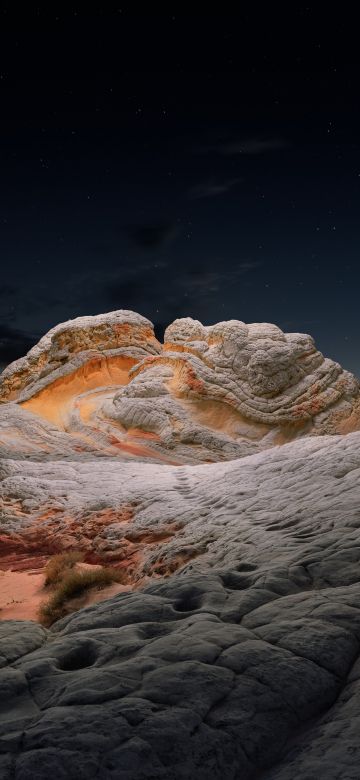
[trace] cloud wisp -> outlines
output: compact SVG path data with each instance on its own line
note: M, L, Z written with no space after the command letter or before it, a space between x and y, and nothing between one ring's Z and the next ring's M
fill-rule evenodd
M234 178L226 181L218 182L211 180L206 181L192 187L188 192L188 196L191 200L195 199L212 198L226 193L235 186L244 180L241 178Z
M148 251L156 250L175 238L177 231L177 226L173 223L151 223L130 225L125 228L126 235L135 246L143 250Z
M202 148L204 152L214 152L222 155L235 156L252 156L259 155L271 152L284 150L291 147L291 143L286 139L278 137L268 138L263 138L256 137L246 139L221 141Z

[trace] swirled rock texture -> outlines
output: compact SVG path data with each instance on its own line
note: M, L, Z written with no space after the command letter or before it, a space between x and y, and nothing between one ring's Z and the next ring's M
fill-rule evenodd
M154 573L174 572L192 557L204 553L204 541L184 540L184 514L175 512L158 524L159 516L152 517L150 527L137 529L137 515L142 486L134 499L131 495L132 480L140 473L139 463L153 464L153 480L158 480L159 467L174 466L179 481L183 465L232 461L302 437L314 441L323 433L339 434L360 427L360 398L358 380L331 360L323 358L309 335L285 334L275 325L229 321L206 327L191 319L177 320L166 329L163 346L155 338L152 324L141 315L121 310L110 314L79 318L52 329L25 357L10 365L0 377L0 448L5 476L10 463L13 477L2 482L1 559L14 566L15 559L22 568L37 555L42 564L46 555L74 548L83 550L88 563L124 562L129 582L142 582ZM118 462L128 463L124 491L117 477ZM175 549L159 563L156 554L171 542ZM40 474L46 488L27 495L31 486L38 486ZM103 485L109 485L109 498L116 494L116 500L104 500ZM60 493L57 486L59 467L63 476ZM185 543L178 551L179 538Z
M0 377L0 400L4 401L0 416L0 441L3 455L38 454L93 456L93 453L177 464L231 460L307 434L344 433L360 428L360 390L358 381L338 364L322 355L316 348L312 337L302 334L285 334L274 324L246 324L235 320L206 327L190 318L177 320L167 328L163 346L155 338L152 324L138 314L121 310L110 314L79 318L54 328L23 358L10 365Z
M87 565L110 564L122 570L123 593L62 619L49 630L29 620L0 620L0 777L5 780L73 780L209 780L359 780L360 676L360 428L358 381L335 362L322 356L309 335L285 334L274 325L228 322L206 327L190 319L177 320L166 330L164 344L158 343L150 321L131 312L122 311L79 319L54 328L25 357L9 366L0 377L0 571L35 574L53 553L81 549Z
M154 335L153 327L149 320L133 312L121 310L106 314L78 318L56 326L49 331L26 355L10 364L1 375L1 392L0 397L1 401L24 400L37 395L43 388L70 374L90 362L89 375L94 362L104 360L104 365L96 365L106 370L107 360L114 358L128 358L134 362L145 355L159 351L160 346ZM103 379L111 377L111 368L108 377L105 372ZM115 368L118 363L114 360Z

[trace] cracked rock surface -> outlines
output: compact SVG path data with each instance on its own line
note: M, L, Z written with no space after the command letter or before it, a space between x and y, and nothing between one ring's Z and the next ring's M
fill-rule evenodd
M283 333L277 326L233 321L206 327L191 319L178 320L167 328L163 345L156 341L151 323L137 313L122 311L79 319L53 328L27 356L9 366L0 377L0 569L32 566L58 552L81 549L86 561L121 568L126 591L56 622L50 630L27 620L0 620L0 780L96 779L125 780L359 780L360 678L360 474L359 383L354 377L317 351L311 336Z
M124 594L59 622L52 631L35 631L33 623L10 622L0 625L2 645L9 648L9 662L0 673L1 703L1 778L21 780L28 778L121 778L135 780L143 778L272 778L358 778L357 746L360 711L359 688L360 584L280 595L269 587L246 588L236 569L205 574L176 575L172 580L147 587L143 592ZM280 590L287 590L283 577Z
M80 611L45 630L32 622L6 621L0 624L0 766L3 779L41 778L123 778L129 780L160 778L236 778L357 780L358 772L360 609L360 432L344 436L309 438L238 461L179 469L146 464L113 464L114 470L99 472L103 500L114 507L124 491L133 505L139 529L153 529L181 518L181 532L151 548L138 571L152 577L145 586ZM51 494L57 501L77 501L79 508L96 499L95 464L83 466L57 463L58 474L42 472L39 464L4 463L9 493L26 492L30 502ZM156 572L161 563L170 572L175 556L185 561L179 572L164 578ZM208 546L189 560L186 555L205 538Z
M232 460L307 435L346 433L360 428L360 386L355 377L318 351L311 336L297 333L284 333L275 325L264 323L245 324L237 319L207 327L189 318L176 320L165 330L164 345L155 338L152 322L133 312L121 310L107 314L78 318L55 327L24 357L7 366L0 377L0 452L5 457L68 458L114 457L179 465L183 464Z

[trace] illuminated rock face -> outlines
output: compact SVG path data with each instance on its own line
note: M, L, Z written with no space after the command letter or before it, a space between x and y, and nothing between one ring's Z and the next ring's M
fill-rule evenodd
M89 363L88 374L92 375L93 371L103 371L103 377L99 379L99 384L117 384L111 381L112 368L116 368L116 357L130 358L135 362L147 354L154 354L160 350L160 345L154 335L153 327L149 320L131 311L120 310L108 314L77 318L52 328L26 355L8 366L1 375L0 384L0 401L24 401L39 394L43 389L59 379L70 375ZM109 362L108 374L106 370Z
M107 553L121 549L130 578L142 577L143 589L131 590L64 619L48 631L33 622L0 622L0 683L2 714L0 721L0 775L2 780L104 778L127 780L245 779L292 780L359 778L358 739L360 724L359 654L360 632L360 431L344 436L308 437L246 458L219 464L176 467L113 461L27 463L8 460L2 463L2 493L13 506L6 512L5 532L16 529L21 540L42 507L43 517L37 524L38 531L49 523L49 541L58 539L61 523L70 535L83 530L87 545L93 539Z
M125 568L128 584L139 586L153 576L167 575L181 568L195 557L203 560L207 546L201 534L189 535L184 529L184 511L177 502L174 511L151 513L145 528L139 520L139 505L151 472L142 472L140 466L148 464L153 469L151 479L158 483L160 471L166 490L167 466L176 466L174 480L183 496L181 466L239 459L293 440L316 441L320 434L348 432L359 427L359 385L353 376L317 351L310 336L283 333L275 325L246 325L236 320L206 327L190 319L177 320L167 328L163 347L155 338L151 322L132 312L120 311L105 315L81 318L52 329L27 356L9 366L1 377L0 450L3 459L1 560L4 566L25 566L37 556L43 566L44 556L74 548L81 550L89 563L109 562ZM205 497L195 501L195 515L201 519ZM134 497L130 488L139 477L139 486ZM29 470L26 461L41 463ZM46 490L38 489L42 474ZM193 481L187 489L195 499ZM119 472L119 461L130 469Z
M285 334L275 325L265 324L246 325L237 320L206 327L191 319L177 320L166 329L164 346L156 340L151 322L132 312L118 311L109 314L77 319L54 328L23 358L10 365L0 377L0 399L11 404L0 409L0 440L3 454L13 456L22 440L22 453L42 456L46 452L61 455L78 452L85 457L91 453L177 464L231 460L307 434L344 433L360 428L360 392L357 380L333 361L322 356L309 335Z
M137 586L149 580L198 567L207 569L216 566L235 568L244 560L251 568L254 564L270 584L273 566L293 568L295 579L305 584L308 580L302 563L308 559L314 581L341 584L336 560L342 555L345 542L349 546L344 552L351 565L351 577L357 576L360 557L359 509L360 505L360 431L344 436L309 437L244 458L229 462L177 467L153 463L123 462L110 458L40 462L3 459L1 468L0 494L2 498L1 549L12 565L14 553L41 557L69 549L84 551L88 563L114 563L122 569L129 585Z
M315 778L358 780L360 597L360 457L359 386L355 378L318 352L310 336L283 333L273 325L248 325L235 321L207 327L191 320L178 320L167 329L163 346L155 339L151 323L133 312L121 312L79 319L54 329L24 358L8 367L1 377L0 434L0 597L2 572L34 575L53 553L75 549L83 552L87 564L110 564L120 569L127 592L63 619L48 631L32 621L0 621L0 775L3 780L104 778L126 780L239 780L286 780Z

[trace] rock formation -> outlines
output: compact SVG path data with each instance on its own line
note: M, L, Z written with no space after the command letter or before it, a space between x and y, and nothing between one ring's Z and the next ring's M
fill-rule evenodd
M110 563L122 570L127 591L56 622L50 630L27 620L0 621L0 776L6 780L61 778L120 780L260 779L265 780L358 780L360 600L360 391L357 379L317 351L310 336L283 333L275 325L249 325L236 321L206 327L192 320L178 320L167 328L163 346L155 339L151 323L134 313L122 311L68 322L51 330L27 356L9 366L0 377L1 508L0 569L37 570L53 552L81 549L88 564Z
M45 452L60 456L100 454L178 464L231 460L307 434L343 433L360 428L360 391L358 381L338 364L322 356L311 337L303 334L284 334L276 325L262 324L247 325L237 320L206 327L191 319L178 319L166 329L164 346L156 340L151 322L133 312L119 311L106 315L79 318L54 328L23 358L10 365L0 377L0 399L7 404L0 409L0 445L2 455L43 457Z

